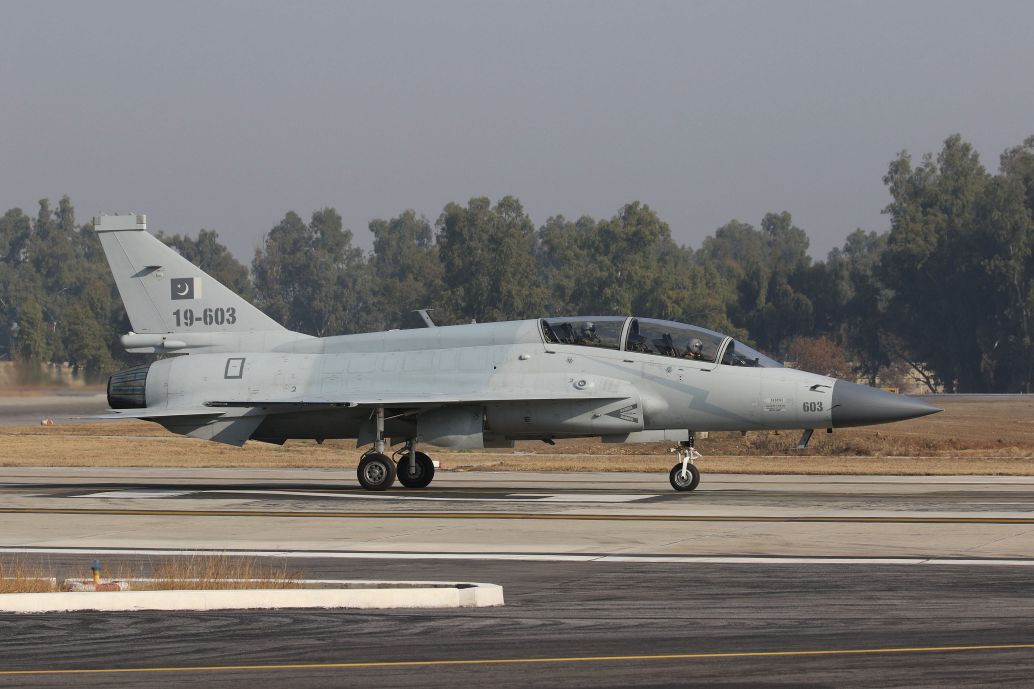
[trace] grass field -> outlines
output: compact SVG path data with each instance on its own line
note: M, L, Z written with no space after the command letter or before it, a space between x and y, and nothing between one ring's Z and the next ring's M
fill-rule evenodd
M828 435L818 429L807 451L793 450L799 436L797 432L719 433L698 441L698 449L706 455L698 464L704 472L825 474L978 475L1034 475L1034 396L1028 398L965 398L938 400L945 412L916 420L867 428L840 430ZM353 468L361 454L352 441L328 441L321 445L306 441L292 441L281 447L254 442L238 448L180 437L146 421L0 428L0 466L191 467L282 467ZM448 470L621 471L667 471L674 462L666 444L617 445L570 439L551 446L538 442L519 443L515 449L454 452L430 448L428 452Z
M221 555L196 554L187 558L161 558L157 562L135 563L105 561L103 576L104 580L129 581L131 590L220 590L301 588L302 571L288 571L284 563L261 562L255 559ZM60 578L51 566L34 558L5 558L0 558L0 593L39 593L60 591ZM90 581L93 573L85 562L79 569L65 574L84 581Z

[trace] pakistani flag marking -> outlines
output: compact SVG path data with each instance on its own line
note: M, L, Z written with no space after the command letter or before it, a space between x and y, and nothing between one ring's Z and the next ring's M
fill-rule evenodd
M198 278L171 278L171 298L174 300L192 300L201 298L201 280Z

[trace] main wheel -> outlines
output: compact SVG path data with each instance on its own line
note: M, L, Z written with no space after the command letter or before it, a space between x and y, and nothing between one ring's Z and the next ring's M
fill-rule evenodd
M397 466L397 476L400 483L407 488L423 488L430 484L434 476L435 470L433 462L427 454L419 451L415 453L415 473L410 473L408 455L403 455Z
M692 463L687 466L689 477L683 477L682 472L682 464L680 463L674 466L670 472L669 479L672 486L676 491L692 491L697 487L700 481L700 472Z
M364 489L382 491L386 490L394 483L396 476L395 465L387 455L376 453L371 453L364 456L359 463L357 471L358 480Z

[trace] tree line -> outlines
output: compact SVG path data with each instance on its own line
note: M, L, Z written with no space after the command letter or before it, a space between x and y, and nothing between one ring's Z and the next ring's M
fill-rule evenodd
M822 261L809 257L809 238L786 211L767 213L756 226L732 219L694 248L674 242L670 228L648 205L632 201L608 219L551 217L537 227L516 197L447 204L434 223L411 210L369 223L373 250L362 251L334 208L318 209L306 220L292 210L270 229L248 266L235 259L214 231L160 236L168 245L291 329L319 336L417 326L413 310L428 307L439 324L516 319L546 315L641 315L697 324L739 337L762 350L812 370L885 382L910 371L933 389L967 392L1030 392L1034 368L1031 325L1034 292L1034 136L1002 153L997 172L987 172L973 147L956 134L917 162L904 150L890 163L883 181L889 192L889 232L855 231ZM99 378L132 360L117 344L129 325L91 223L78 224L71 201L63 196L55 208L44 198L34 218L15 207L0 217L0 354L36 370L41 364L67 362L90 378Z

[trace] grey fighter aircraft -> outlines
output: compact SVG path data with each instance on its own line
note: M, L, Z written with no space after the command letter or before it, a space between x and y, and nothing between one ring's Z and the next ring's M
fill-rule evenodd
M561 317L368 333L318 338L287 330L147 232L145 215L103 215L94 222L133 329L120 339L128 352L175 355L117 372L108 381L109 418L137 418L155 421L174 433L239 446L250 440L281 444L290 439L357 439L357 446L370 446L358 464L358 480L368 490L386 490L397 480L406 488L425 488L434 477L434 463L419 447L465 448L512 447L515 441L591 437L617 443L670 441L679 458L668 475L675 490L692 491L700 481L694 440L696 432L803 429L802 447L816 428L839 428L908 419L941 411L925 402L821 375L787 368L734 338L688 324L625 316Z

